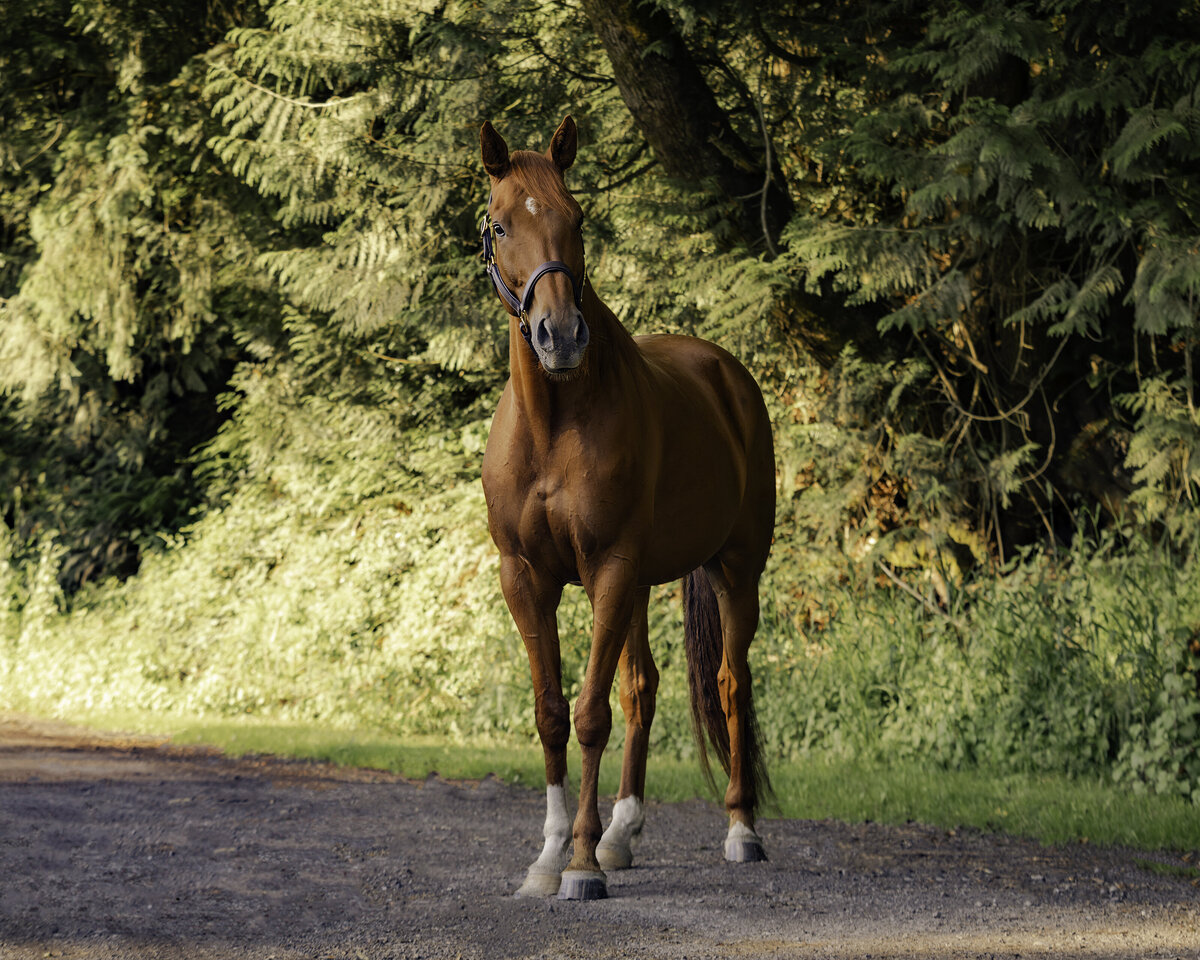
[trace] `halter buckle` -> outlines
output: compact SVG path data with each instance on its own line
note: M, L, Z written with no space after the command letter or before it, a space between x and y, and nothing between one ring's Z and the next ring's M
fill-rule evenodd
M495 252L494 245L495 241L494 224L489 214L486 213L480 224L480 233L483 246L483 259L486 266L490 266L495 263Z

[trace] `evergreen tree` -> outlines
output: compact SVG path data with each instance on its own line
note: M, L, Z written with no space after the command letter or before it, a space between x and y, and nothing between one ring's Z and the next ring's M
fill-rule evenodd
M828 171L826 184L809 190L810 212L791 225L787 267L814 289L826 282L854 305L883 307L879 331L906 334L898 348L930 364L927 398L908 422L963 462L964 496L978 509L978 523L998 546L1039 533L1052 541L1073 527L1072 511L1094 501L1121 517L1133 485L1142 485L1132 499L1158 517L1168 500L1192 496L1196 420L1191 399L1195 324L1197 209L1199 20L1195 3L1105 8L1079 3L929 5L916 20L908 4L883 4L848 24L840 11L807 10L806 17L826 18L814 35L857 28L863 64L855 115L817 144L810 156ZM1174 384L1181 418L1165 433L1138 393ZM845 76L845 57L824 57L819 49L798 64L808 84L826 84ZM1151 468L1144 450L1165 443L1172 452ZM1143 412L1135 425L1126 413L1130 407Z
M531 8L504 0L403 4L332 0L209 5L18 0L3 27L3 259L0 264L3 511L22 543L51 539L66 548L68 581L133 569L138 551L244 481L262 483L281 438L264 426L279 410L255 382L273 382L311 414L324 402L323 427L289 441L317 461L342 409L387 410L385 431L402 449L481 416L503 376L503 317L479 277L476 224L487 195L476 157L478 123L491 117L513 142L535 146L562 113L576 116L585 146L570 183L587 210L589 262L597 286L633 328L698 332L726 342L756 368L777 398L786 487L809 530L832 505L816 494L806 462L820 463L863 535L955 525L977 550L1063 534L1079 506L1097 501L1124 517L1131 504L1153 519L1195 496L1192 352L1196 279L1196 4L1098 9L1086 2L746 5L710 0L645 7L605 0ZM814 458L804 422L816 417L841 433L837 461ZM621 39L631 31L655 41L639 56ZM228 418L220 441L197 454Z
M212 435L220 418L214 401L239 356L234 337L279 325L261 274L247 270L248 255L268 221L255 215L258 199L213 165L202 145L214 126L199 95L210 49L232 24L253 15L253 6L131 3L81 4L19 0L5 19L0 65L7 79L0 110L5 248L0 271L0 376L6 439L0 458L0 508L25 543L53 539L66 551L61 578L70 585L108 573L128 574L136 568L139 551L180 524L198 497L186 462L196 444Z

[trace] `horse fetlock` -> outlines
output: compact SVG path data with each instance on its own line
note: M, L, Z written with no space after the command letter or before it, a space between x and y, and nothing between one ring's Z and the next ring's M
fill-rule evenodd
M542 851L537 860L529 868L530 872L559 874L567 867L570 844L570 838L559 836L547 836Z
M619 832L623 835L631 837L640 834L645 821L644 807L641 800L635 796L628 796L615 801L609 832Z
M751 779L740 777L731 777L725 795L725 807L731 814L731 822L741 820L749 826L753 824L753 812L757 807L757 799ZM738 766L745 772L745 766L739 762Z
M547 785L547 811L543 831L543 835L548 842L552 837L561 842L564 848L569 843L571 830L571 822L567 805L568 781L564 778L562 783Z
M573 835L573 839L576 861L585 856L590 856L589 851L594 851L602 836L601 826L598 819L594 822L589 822L581 826L577 822Z

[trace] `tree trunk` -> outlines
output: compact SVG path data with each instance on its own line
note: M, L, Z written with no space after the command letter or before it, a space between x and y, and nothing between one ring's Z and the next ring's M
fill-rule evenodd
M620 92L639 129L667 175L699 187L705 180L715 183L723 199L736 206L738 230L733 240L755 248L773 245L793 212L792 201L777 173L767 184L765 154L748 146L736 133L668 15L660 9L629 0L583 0L583 8L611 60ZM767 192L765 211L762 202L764 184Z
M773 254L781 231L794 213L794 205L771 154L772 175L768 183L766 152L750 148L737 134L668 15L660 9L630 0L582 0L583 8L612 63L617 85L636 125L667 175L701 189L715 183L721 197L737 209L730 242ZM835 296L817 297L793 288L778 305L778 322L824 366L833 365L845 345L854 340L863 356L880 356L884 348L871 311L847 309Z

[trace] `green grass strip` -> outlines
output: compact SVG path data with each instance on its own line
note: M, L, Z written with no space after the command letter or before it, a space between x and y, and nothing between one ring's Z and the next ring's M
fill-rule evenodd
M967 827L1034 838L1049 845L1073 842L1128 846L1148 851L1200 851L1200 814L1195 806L1177 797L1137 795L1125 787L1094 779L1048 774L997 774L984 770L943 770L912 763L878 764L821 756L808 762L776 762L771 771L778 806L764 811L765 816L893 823L916 821L948 829ZM147 713L108 714L61 718L98 728L168 736L174 745L211 745L230 755L269 754L386 770L419 780L433 773L448 779L481 779L490 774L509 782L540 789L544 783L542 752L538 745L507 742L466 745L433 738L405 738L374 731L358 731L264 721L174 717ZM647 798L663 801L712 798L695 761L651 757L647 777ZM609 750L602 763L599 789L603 795L615 795L619 778L619 752ZM573 746L568 755L574 784L579 782L578 752Z

